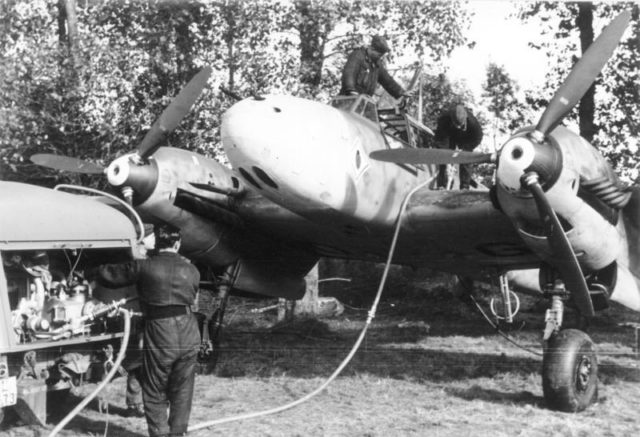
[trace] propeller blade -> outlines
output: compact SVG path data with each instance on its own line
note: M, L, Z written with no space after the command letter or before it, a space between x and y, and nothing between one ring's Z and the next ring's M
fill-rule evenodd
M625 11L618 15L602 32L599 36L589 47L580 60L579 60L561 86L557 91L542 115L536 127L537 131L545 135L552 130L579 101L589 88L613 53L629 22L631 15L630 11Z
M418 149L403 148L401 149L391 149L379 150L371 152L369 156L374 160L404 164L462 164L485 163L493 162L495 159L495 155L486 153L461 151L446 149L422 148Z
M56 170L87 174L102 174L104 171L104 167L94 163L71 157L61 155L49 154L34 154L29 158L32 162L38 165Z
M202 92L206 85L212 71L211 67L207 66L192 78L189 82L172 101L170 105L166 108L147 133L137 149L139 156L144 159L152 155L157 149L164 136L174 130L188 112Z
M535 200L547 237L550 246L557 261L554 263L554 267L560 272L567 288L570 292L581 314L588 317L594 316L595 314L587 285L584 276L574 252L563 230L560 222L555 212L552 208L536 176L535 178L528 178L525 185L532 194Z

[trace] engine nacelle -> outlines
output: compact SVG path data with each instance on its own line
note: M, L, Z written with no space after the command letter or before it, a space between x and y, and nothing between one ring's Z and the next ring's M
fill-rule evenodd
M159 148L149 162L139 166L133 163L119 163L120 186L130 186L134 192L134 199L142 200L136 207L143 217L147 215L156 220L168 222L180 228L182 236L182 252L187 256L215 266L225 266L235 261L239 256L234 247L234 239L232 228L226 224L205 219L184 209L177 207L174 203L179 189L199 195L211 201L226 206L230 197L224 192L233 192L239 189L240 183L230 170L214 160L205 158L187 151L173 148ZM151 186L148 179L140 177L140 172L145 172L156 183ZM188 183L184 179L184 174L189 176ZM129 174L129 179L123 176Z
M143 217L148 216L153 221L165 221L181 229L182 240L181 253L191 259L213 267L225 267L239 260L234 290L256 294L293 299L301 298L305 290L304 276L317 261L317 257L312 253L283 245L261 234L259 230L248 230L243 227L242 221L235 213L230 199L244 189L232 171L215 161L183 150L171 148L159 148L147 164L133 162L124 157L115 161L110 167L110 172L117 173L117 187L130 187L133 191L132 198L137 210ZM236 198L235 203L244 201Z
M548 143L537 144L520 133L508 142L500 156L498 173L497 196L501 208L510 219L527 245L544 260L551 262L553 255L549 245L535 200L525 188L518 189L515 185L519 178L528 171L534 171L541 174L541 181L548 201L561 223L574 252L585 272L600 270L614 262L621 252L622 238L611 219L612 215L603 213L603 208L594 208L595 204L590 204L584 200L579 192L582 181L600 178L616 178L611 169L597 150L582 138L565 128L558 127L549 135ZM562 164L557 167L559 173L551 170L554 166L553 162ZM539 153L539 149L548 150L554 153ZM599 200L595 199L595 203L602 204Z

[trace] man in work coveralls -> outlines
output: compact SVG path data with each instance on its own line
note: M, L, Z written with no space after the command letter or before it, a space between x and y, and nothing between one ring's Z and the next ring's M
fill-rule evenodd
M478 121L471 111L462 104L454 104L438 118L434 139L440 148L459 149L466 151L472 151L481 143L483 136L483 130ZM469 189L472 182L470 166L466 164L460 164L459 169L460 189L463 190ZM446 169L446 165L440 165L437 180L438 188L446 188L448 184L448 179Z
M180 247L180 234L178 229L168 224L155 226L156 254L149 258L121 264L111 264L100 266L98 270L98 281L112 287L136 284L144 319L144 340L142 384L144 408L150 437L186 435L192 402L197 356L200 344L200 336L196 319L191 309L199 286L200 276L197 268L177 253ZM170 411L167 418L167 406Z
M351 52L343 69L342 78L342 86L340 92L341 95L352 95L365 94L372 96L377 88L378 83L391 95L395 98L406 97L410 95L393 79L387 71L382 60L385 54L389 52L390 48L386 40L378 35L373 36L369 46L358 48Z

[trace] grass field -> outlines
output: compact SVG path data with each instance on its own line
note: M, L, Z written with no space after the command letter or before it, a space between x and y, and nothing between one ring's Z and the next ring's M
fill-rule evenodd
M516 347L499 336L477 313L462 305L450 295L438 291L384 300L361 348L339 377L317 396L297 407L274 415L221 425L189 434L196 436L576 436L640 436L640 360L634 350L634 330L620 325L624 322L640 322L640 317L617 307L607 310L592 323L589 332L598 346L600 369L600 401L581 414L564 414L546 409L540 379L541 357ZM198 375L191 424L273 408L294 401L320 386L347 355L366 319L366 309L348 308L341 316L323 320L296 320L288 324L277 324L273 313L251 314L250 309L269 304L232 300L221 345L221 353L215 372L210 375ZM146 435L145 419L124 418L124 377L109 385L106 395L111 404L109 415L100 414L92 406L75 418L60 435L99 436L105 435L130 437ZM523 314L512 334L521 345L539 352L543 316L532 302L525 302ZM22 426L2 431L2 435L21 437L36 435L47 430ZM49 415L52 425L70 408Z

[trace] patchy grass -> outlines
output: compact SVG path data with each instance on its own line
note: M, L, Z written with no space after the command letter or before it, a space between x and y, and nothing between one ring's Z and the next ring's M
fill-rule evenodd
M624 321L640 322L640 316L615 307L593 321L590 332L600 351L600 402L581 414L568 414L547 410L543 399L540 379L541 357L522 350L503 339L477 314L440 290L437 295L427 293L424 297L394 298L383 301L364 342L352 361L326 390L302 405L274 415L218 425L213 428L193 432L194 436L226 435L259 436L421 436L628 436L640 435L640 362L633 349L635 338L632 330L618 325ZM322 320L302 320L277 324L273 313L255 314L249 310L269 304L235 300L231 305L221 345L222 351L214 375L198 375L190 424L273 408L296 400L319 387L347 355L366 319L366 311L350 308L338 318ZM61 436L102 436L108 420L108 435L128 437L146 435L145 420L124 418L124 379L120 378L109 385L106 395L111 403L110 414L102 415L92 406L75 418ZM524 346L539 352L543 316L535 306L535 301L525 301L524 311L511 334ZM38 429L17 426L1 435L20 437L36 435ZM51 424L61 419L62 411L49 417Z

